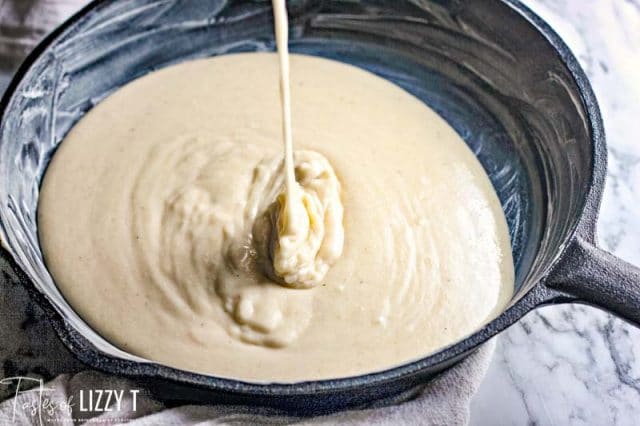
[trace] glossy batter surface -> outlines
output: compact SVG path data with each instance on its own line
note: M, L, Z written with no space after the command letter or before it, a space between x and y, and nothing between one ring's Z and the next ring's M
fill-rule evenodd
M494 190L480 164L461 139L436 113L395 85L357 68L320 58L291 56L291 85L297 183L335 201L336 190L343 212L344 243L342 251L316 287L301 289L284 286L269 272L270 209L283 188L281 113L278 86L278 60L275 54L238 54L185 63L150 74L121 89L90 111L71 131L55 155L43 181L39 210L40 237L47 264L64 296L90 325L123 350L179 368L253 381L292 381L340 377L379 370L421 357L470 334L504 307L513 291L513 269L507 226Z

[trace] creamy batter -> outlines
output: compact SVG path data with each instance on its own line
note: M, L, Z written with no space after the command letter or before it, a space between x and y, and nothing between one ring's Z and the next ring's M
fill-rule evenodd
M340 185L330 164L322 155L316 152L299 152L296 157L300 163L297 169L302 185L297 182L293 153L293 149L289 55L288 48L288 20L285 0L273 0L275 35L280 66L280 96L282 112L282 131L284 143L284 164L285 188L273 205L269 230L273 230L273 236L268 243L270 248L267 266L272 273L271 277L288 286L299 288L308 288L319 284L326 274L329 268L341 254L343 245L344 233L342 226L343 210L340 199Z
M287 234L281 218L288 191L282 152L282 114L278 87L279 61L275 54L247 53L189 62L158 71L132 82L95 107L69 133L51 162L42 186L39 209L40 238L47 264L62 293L78 313L108 340L126 351L178 368L253 381L294 381L341 377L384 369L426 355L469 334L504 308L513 291L513 267L506 223L497 197L479 162L458 135L434 112L402 89L368 72L330 60L298 55L291 55L291 97L294 173L306 203L304 216L310 227L294 245L294 262L275 259ZM298 253L313 253L313 258L297 257Z

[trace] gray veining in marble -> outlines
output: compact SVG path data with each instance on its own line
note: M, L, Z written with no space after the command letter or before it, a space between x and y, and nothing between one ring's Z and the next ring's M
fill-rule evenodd
M640 330L592 307L577 305L547 307L533 312L499 337L496 354L488 373L472 405L471 425L640 425ZM640 142L637 137L640 127L640 0L525 0L526 4L551 24L573 50L590 78L602 110L609 147L609 172L599 223L599 241L603 247L630 262L640 265Z

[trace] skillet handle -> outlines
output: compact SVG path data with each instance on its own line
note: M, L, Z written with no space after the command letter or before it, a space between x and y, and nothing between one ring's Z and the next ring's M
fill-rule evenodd
M577 298L576 302L590 304L608 311L640 327L640 268L630 264L578 237L573 241L558 265L550 275L545 282L546 286Z

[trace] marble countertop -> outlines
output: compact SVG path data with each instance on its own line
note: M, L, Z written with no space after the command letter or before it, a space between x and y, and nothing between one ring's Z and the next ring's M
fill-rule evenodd
M635 425L640 423L640 330L610 315L591 307L579 305L559 305L536 310L499 336L496 353L486 377L472 403L471 425ZM640 265L640 139L640 77L637 70L640 66L640 0L524 0L525 4L550 23L575 53L591 81L602 111L608 143L609 167L598 231L601 246L629 262Z
M486 377L472 403L471 425L631 425L640 423L640 330L595 308L579 305L559 305L536 310L498 337L496 353ZM608 179L599 222L599 241L604 248L630 262L640 265L640 143L636 135L640 132L640 80L636 71L640 68L640 0L522 0L551 24L573 50L590 78L601 107L608 139L609 161ZM52 371L71 371L79 365L45 366ZM37 339L50 341L49 347L60 345L50 333ZM40 363L50 363L45 352L36 354ZM0 89L5 87L7 76L0 74Z

